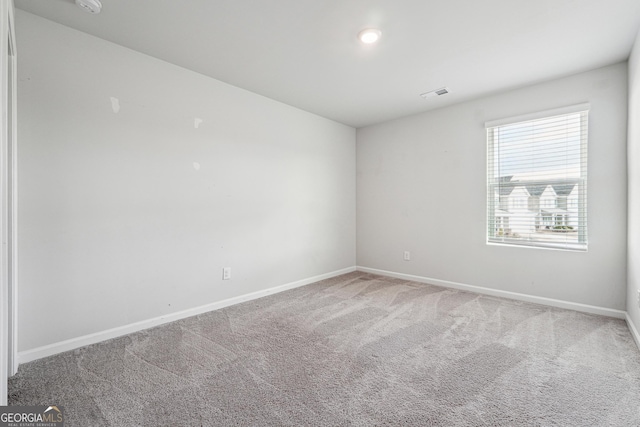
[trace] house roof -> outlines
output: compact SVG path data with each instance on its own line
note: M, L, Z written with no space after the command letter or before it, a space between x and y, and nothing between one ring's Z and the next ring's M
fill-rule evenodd
M545 208L540 211L544 213L559 214L568 214L569 212L569 211L565 209L553 208Z
M554 190L557 196L568 196L573 190L576 184L577 183L568 183L566 184L554 184L553 187Z

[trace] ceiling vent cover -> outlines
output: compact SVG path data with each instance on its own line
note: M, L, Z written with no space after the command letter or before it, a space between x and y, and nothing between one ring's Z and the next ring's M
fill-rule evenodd
M441 96L449 93L450 91L448 87L444 87L442 88L420 94L420 96L426 99L427 98L438 96Z
M85 11L92 14L96 14L100 13L102 6L100 0L75 0L76 5Z

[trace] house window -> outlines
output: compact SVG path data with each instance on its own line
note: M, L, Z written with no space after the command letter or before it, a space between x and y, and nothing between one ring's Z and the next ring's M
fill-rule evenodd
M588 104L575 106L487 123L487 243L495 243L579 250L587 250L587 162ZM509 219L509 227L505 227L505 219Z

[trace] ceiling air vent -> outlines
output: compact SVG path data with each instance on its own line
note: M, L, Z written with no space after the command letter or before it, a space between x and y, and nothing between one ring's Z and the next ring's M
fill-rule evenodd
M443 87L443 88L438 89L428 92L422 93L420 96L426 99L427 98L438 96L441 96L449 93L450 91L447 87Z

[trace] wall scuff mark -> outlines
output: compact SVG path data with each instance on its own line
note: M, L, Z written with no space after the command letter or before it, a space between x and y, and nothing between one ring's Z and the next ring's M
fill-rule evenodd
M118 113L120 109L120 106L119 99L114 97L110 97L112 109L114 113Z

